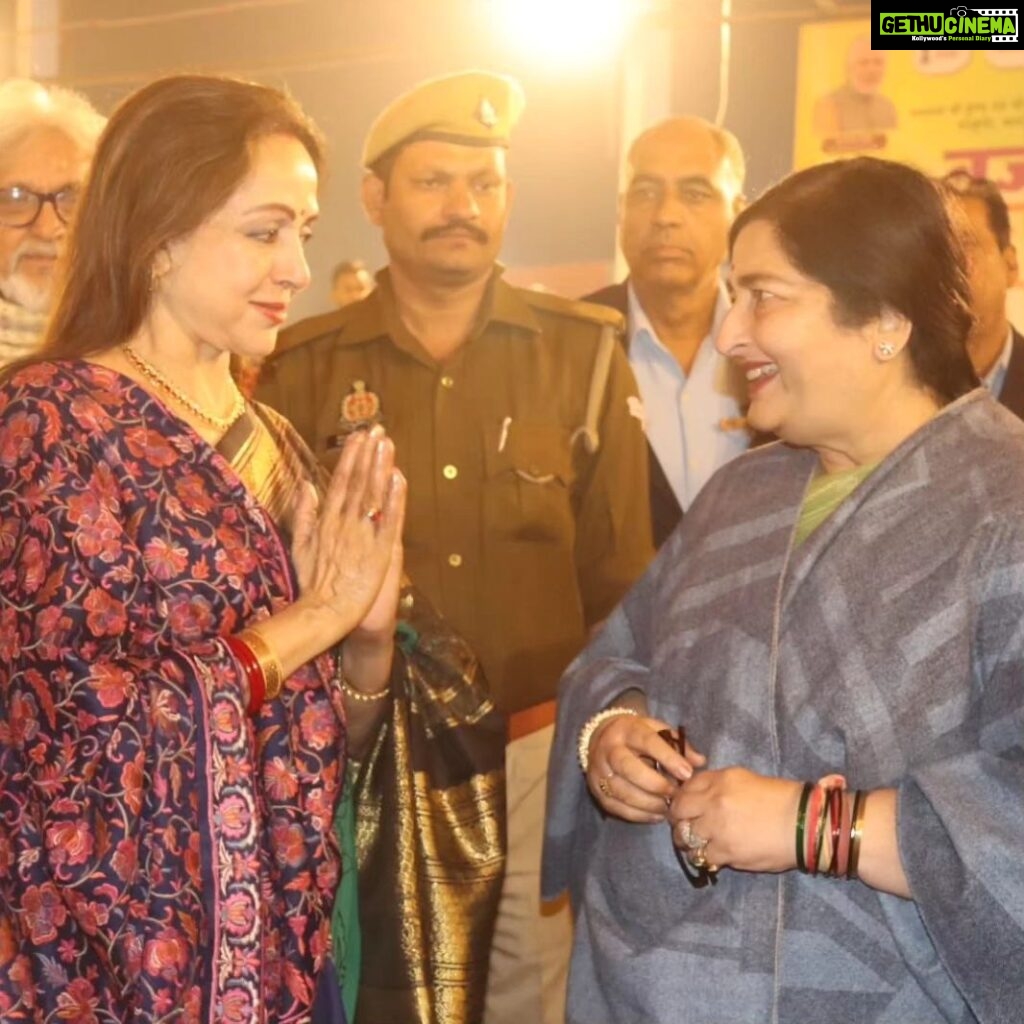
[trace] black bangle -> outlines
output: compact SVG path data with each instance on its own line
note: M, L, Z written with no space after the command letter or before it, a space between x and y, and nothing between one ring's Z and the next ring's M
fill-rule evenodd
M806 782L803 787L799 803L796 827L796 861L798 870L806 874L807 868L804 856L806 817L807 807L810 795L814 788L812 783Z
M848 868L846 876L847 880L854 880L858 878L858 868L863 826L864 813L867 795L867 791L857 790L855 799L852 817L849 859Z

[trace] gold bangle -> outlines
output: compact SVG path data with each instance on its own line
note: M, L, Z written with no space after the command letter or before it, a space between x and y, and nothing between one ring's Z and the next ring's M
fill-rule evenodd
M854 803L851 829L848 867L846 876L847 880L858 880L859 859L868 791L857 790Z
M265 700L275 699L279 696L283 686L283 673L281 665L270 645L260 633L254 628L243 629L237 637L249 646L257 660L265 680Z
M340 668L337 677L342 693L353 700L360 703L373 703L384 699L389 695L391 688L390 681L382 689L369 693L365 693L354 688L349 682L341 673Z

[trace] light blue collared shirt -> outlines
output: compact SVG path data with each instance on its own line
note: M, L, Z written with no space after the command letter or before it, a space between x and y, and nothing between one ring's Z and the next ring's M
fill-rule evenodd
M1007 337L1002 352L994 365L987 375L982 379L982 383L997 400L1001 394L1012 353L1013 343L1013 335L1012 328L1007 326Z
M747 449L751 437L742 422L745 394L742 379L713 345L730 305L724 285L720 283L711 330L701 343L688 377L674 356L657 337L630 284L628 291L629 358L644 405L647 437L683 510L687 509L703 486L719 467Z

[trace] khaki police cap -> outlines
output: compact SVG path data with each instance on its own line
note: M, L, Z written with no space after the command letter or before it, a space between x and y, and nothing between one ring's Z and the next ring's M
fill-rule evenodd
M365 140L362 158L363 167L370 168L382 157L401 145L420 140L431 139L478 146L507 146L511 131L522 113L526 98L519 83L511 77L480 71L467 71L425 81L398 97L374 121Z

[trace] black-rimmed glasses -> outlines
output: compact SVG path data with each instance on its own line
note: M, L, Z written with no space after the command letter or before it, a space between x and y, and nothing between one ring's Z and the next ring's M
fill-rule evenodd
M32 226L38 218L45 203L51 204L58 219L64 224L68 223L73 213L81 191L77 186L69 185L55 192L41 193L23 186L16 186L0 189L0 224L8 227L21 228Z

